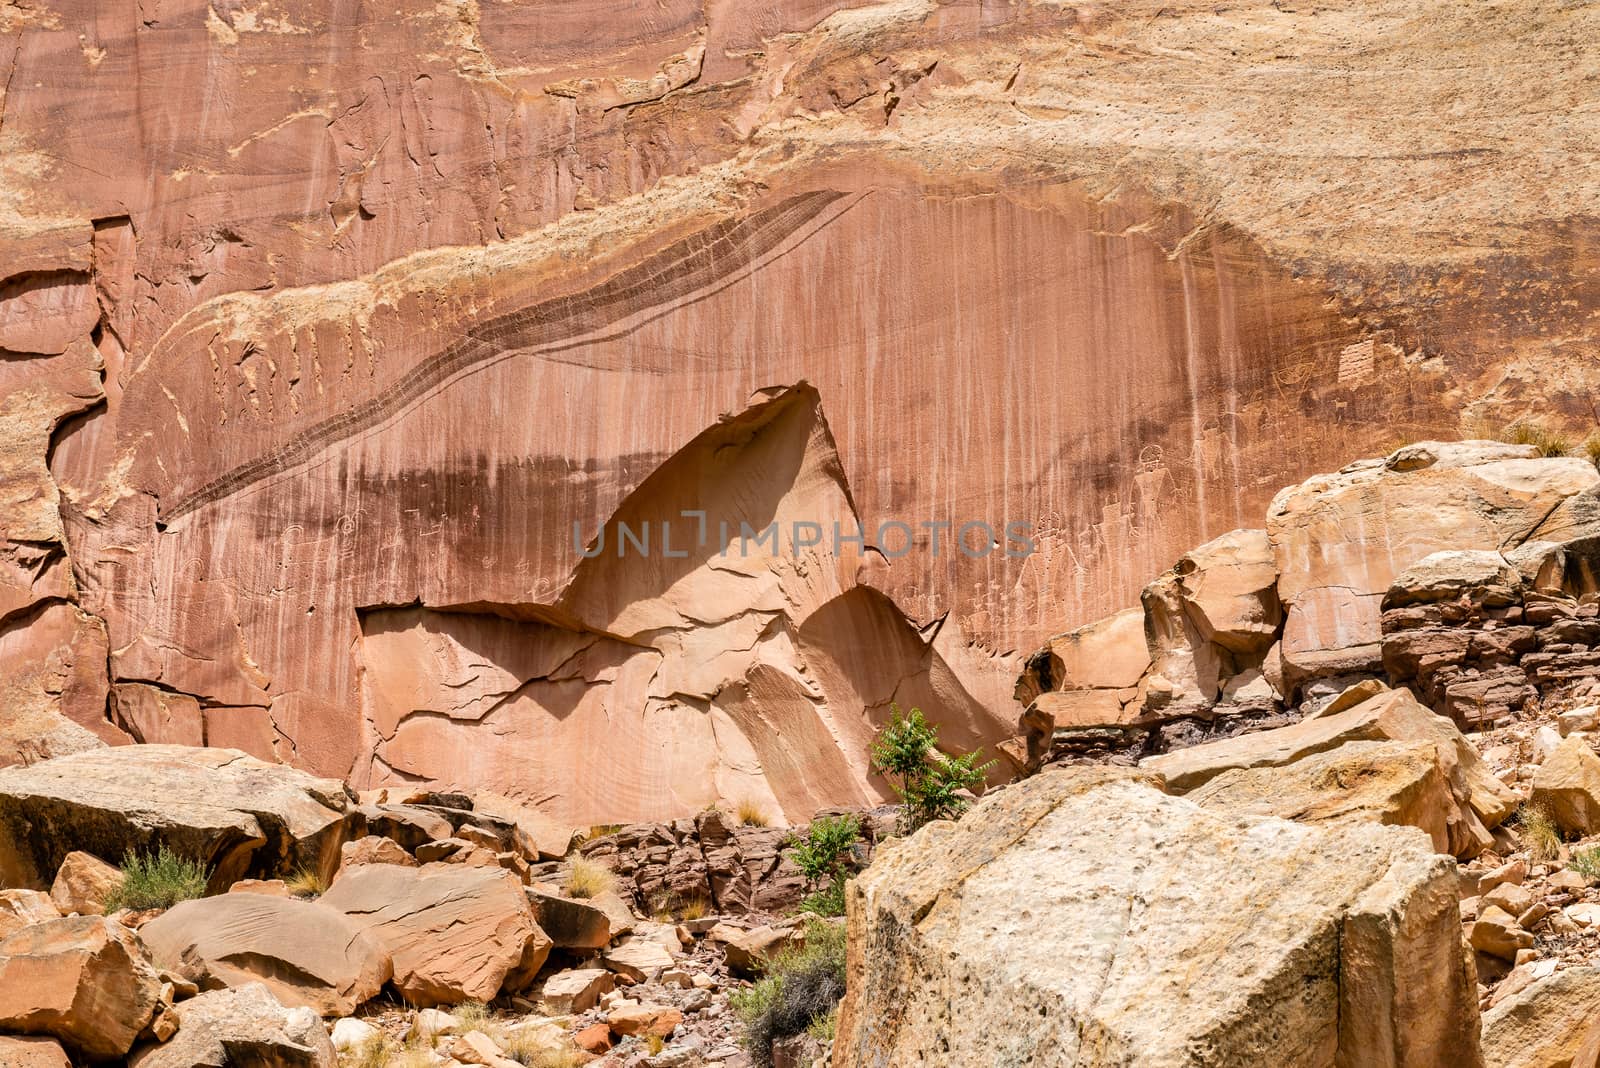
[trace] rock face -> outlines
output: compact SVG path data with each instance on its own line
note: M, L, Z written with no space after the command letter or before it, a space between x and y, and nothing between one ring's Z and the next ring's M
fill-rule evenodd
M1368 0L1332 17L1257 0L1220 19L1207 3L1102 8L855 1L625 4L606 28L571 4L405 1L381 11L291 0L251 7L54 1L7 8L0 30L7 146L0 178L0 503L0 759L27 761L107 741L205 742L360 780L499 787L575 823L661 820L748 795L789 818L877 798L858 744L894 701L922 705L958 745L1003 737L1020 650L1125 605L1181 551L1259 518L1273 489L1401 435L1459 436L1477 418L1591 419L1595 190L1578 176L1529 163L1597 140L1587 96L1594 14L1544 0L1518 12ZM752 559L707 550L719 523L819 523L828 540ZM1271 608L1211 590L1189 600L1205 640L1254 647ZM1325 647L1306 610L1341 597L1314 576L1290 597L1285 661L1305 671ZM652 523L652 558L614 555L620 523ZM569 785L577 756L604 742L616 772ZM1370 612L1329 629L1336 652L1369 647ZM830 524L861 520L866 544L834 550ZM1033 523L1029 556L1003 531L1011 521ZM778 737L813 756L796 768Z
M0 768L0 884L46 888L69 852L86 851L103 858L122 858L128 851L143 852L162 842L181 855L205 862L216 890L243 876L268 877L304 869L332 876L354 804L342 784L257 760L235 750L146 745L95 749L25 767Z
M382 864L358 867L343 875L320 900L322 905L342 912L380 941L393 957L393 987L413 1003L425 1006L491 1000L505 987L511 993L533 978L549 953L551 941L537 925L520 881L502 869L430 863L418 868Z
M282 1005L309 1007L319 1016L347 1016L379 992L394 970L388 949L362 925L329 905L256 893L231 893L183 902L142 926L140 932L156 965L184 977L204 989L262 984Z
M0 941L0 1031L53 1036L89 1059L102 1060L124 1056L157 1012L160 985L137 934L104 917L78 917L51 920L21 929Z
M1584 1040L1586 1029L1600 1010L1600 968L1582 967L1565 969L1526 987L1495 1005L1484 1015L1482 1045L1487 1068L1548 1068L1569 1063L1578 1068L1573 1060Z
M833 1056L839 1066L1018 1063L1046 1066L1237 1064L1479 1066L1477 993L1459 933L1453 861L1436 855L1419 831L1362 824L1308 826L1267 818L1218 814L1160 792L1136 773L1110 768L1046 772L986 800L957 824L935 824L886 850L848 889L851 975Z

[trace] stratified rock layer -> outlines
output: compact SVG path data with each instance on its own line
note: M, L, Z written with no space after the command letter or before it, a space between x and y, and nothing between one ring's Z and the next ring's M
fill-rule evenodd
M1070 769L1043 773L986 800L958 823L935 824L887 849L849 888L850 979L832 1062L847 1068L927 1064L1144 1065L1453 1066L1479 1065L1476 984L1460 938L1455 867L1416 830L1360 823L1315 827L1275 819L1216 813L1161 793L1135 771Z

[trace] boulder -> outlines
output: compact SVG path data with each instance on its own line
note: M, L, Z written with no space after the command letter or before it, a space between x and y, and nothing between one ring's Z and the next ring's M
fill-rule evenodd
M1284 766L1353 741L1429 741L1437 747L1439 767L1447 779L1455 805L1448 821L1449 852L1460 857L1474 856L1491 842L1489 831L1509 816L1519 802L1517 795L1495 777L1471 745L1451 721L1420 705L1408 690L1386 691L1336 715L1308 719L1283 728L1248 734L1194 746L1143 760L1140 767L1164 776L1174 793L1185 793L1230 770Z
M536 922L551 940L554 946L565 949L589 950L602 949L610 943L612 935L610 918L606 912L591 902L563 897L530 888L526 891Z
M24 927L57 918L61 915L49 894L35 890L16 889L0 891L0 940Z
M179 854L203 861L212 872L211 888L218 893L239 878L283 876L305 868L332 877L352 802L342 784L281 765L267 763L234 750L162 745L132 745L92 749L27 766L0 769L0 884L46 889L69 852L84 851L105 858L121 858L129 851L148 851L163 843Z
M176 1035L167 1043L142 1048L130 1059L130 1068L337 1068L338 1059L326 1028L315 1012L307 1007L285 1007L263 984L253 983L235 988L204 993L180 1003L179 1010L182 1023Z
M242 986L261 982L283 1005L309 1007L321 1016L348 1015L378 993L393 971L388 950L364 926L324 903L255 893L221 895L183 902L143 926L140 931L156 964L205 988Z
M155 1016L160 1003L161 984L138 935L112 920L99 916L54 919L22 928L0 941L0 1031L56 1037L76 1053L92 1060L124 1056Z
M5 1036L0 1034L0 1064L8 1068L71 1068L71 1063L59 1042L52 1038Z
M1570 967L1535 981L1491 1007L1483 1016L1482 1047L1486 1068L1555 1068L1568 1065L1579 1068L1576 1057L1584 1040L1586 1027L1600 1016L1600 967Z
M1241 529L1223 535L1187 553L1175 566L1183 608L1203 639L1238 654L1260 654L1274 642L1283 616L1276 590L1277 570L1275 556L1266 531Z
M1515 916L1495 906L1481 907L1469 933L1469 941L1474 949L1509 962L1515 962L1518 952L1532 947L1535 941L1534 936L1519 925Z
M393 956L395 988L405 997L422 1006L492 1000L504 988L514 992L531 979L547 957L552 942L534 921L532 910L519 879L503 869L427 863L417 869L391 865L367 865L347 872L321 897L321 904L341 911L374 934Z
M670 1036L682 1022L683 1016L680 1011L669 1006L657 1004L632 1004L611 1010L606 1015L606 1022L612 1031L622 1036L652 1036L664 1038Z
M261 894L285 898L295 896L285 881L281 879L260 880L252 879L245 879L235 883L228 888L228 893L248 893Z
M557 973L546 980L542 991L541 998L549 1012L560 1015L586 1012L596 1004L602 995L610 992L614 987L613 973L601 968L570 969Z
M342 1052L358 1050L372 1041L381 1037L382 1033L378 1028L363 1020L351 1017L338 1019L331 1028L330 1039L336 1051Z
M607 968L630 979L636 983L649 981L665 969L673 966L677 958L659 941L648 937L629 936L618 945L605 951L602 956L602 961Z
M1479 1066L1476 989L1458 927L1455 866L1414 829L1347 823L1313 825L1215 812L1161 792L1132 772L1087 768L1046 772L986 798L960 821L937 823L890 845L848 887L850 973L831 1062L838 1068L916 1064L1032 1064L1039 1068L1144 1065Z
M794 924L762 925L748 930L733 928L718 928L712 932L711 939L722 943L727 966L734 972L748 976L758 975L764 967L766 961L785 948L803 943L803 931Z
M1588 835L1600 829L1600 755L1596 754L1587 737L1575 734L1562 740L1535 773L1532 782L1532 803L1545 807L1558 825L1565 831L1579 835Z
M1439 761L1438 748L1433 742L1351 742L1283 766L1231 770L1214 777L1187 795L1192 801L1208 808L1237 814L1268 815L1309 823L1361 820L1388 825L1409 825L1427 832L1436 852L1451 853L1449 826L1461 817Z
M1049 684L1044 690L1120 690L1136 687L1150 666L1150 656L1145 637L1144 611L1134 607L1051 639L1046 646L1049 656Z
M1392 582L1382 602L1385 609L1410 605L1457 601L1463 598L1487 607L1501 607L1521 601L1522 581L1517 570L1499 552L1491 550L1449 550L1430 554L1401 571Z
M340 855L340 873L364 864L396 864L409 867L418 867L418 860L396 842L388 838L371 835L342 844Z
M123 875L120 869L87 852L75 851L68 854L57 872L50 891L50 897L60 912L87 915L104 914L106 901L122 886Z

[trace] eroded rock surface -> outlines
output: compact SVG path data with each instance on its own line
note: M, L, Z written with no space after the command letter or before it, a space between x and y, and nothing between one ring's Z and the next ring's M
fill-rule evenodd
M1042 1065L1479 1065L1477 993L1458 927L1455 865L1415 830L1359 823L1313 826L1260 817L1224 815L1164 794L1131 770L1085 768L1046 772L986 800L958 824L936 824L887 848L849 890L850 980L833 1055L838 1066L1024 1062Z

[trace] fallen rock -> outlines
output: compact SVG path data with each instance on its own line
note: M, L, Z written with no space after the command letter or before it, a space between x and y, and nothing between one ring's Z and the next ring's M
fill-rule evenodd
M1305 825L1269 818L1220 814L1161 792L1125 769L1087 768L1047 772L986 798L959 822L934 824L883 849L873 864L849 884L850 974L833 1053L833 1065L1029 1063L1041 1067L1181 1064L1458 1066L1478 1064L1476 990L1458 930L1454 861L1437 855L1418 830L1362 824Z
M451 1033L460 1027L460 1019L453 1014L434 1008L424 1008L419 1010L413 1019L410 1034L411 1038L427 1039L433 1036Z
M1494 1005L1483 1017L1482 1048L1486 1068L1548 1068L1568 1064L1578 1068L1575 1057L1584 1041L1586 1026L1600 1015L1600 967L1571 967L1534 982Z
M1441 550L1426 556L1397 574L1382 600L1385 608L1456 601L1463 598L1480 605L1499 607L1520 601L1522 580L1518 570L1495 550Z
M1266 530L1242 529L1225 534L1187 553L1175 566L1184 609L1203 639L1239 654L1261 653L1273 643L1283 616L1276 590L1277 564Z
M604 1022L590 1025L576 1033L573 1040L578 1047L588 1053L598 1055L610 1050L612 1046L611 1028Z
M1533 934L1520 927L1515 916L1495 906L1481 906L1470 930L1469 941L1474 949L1510 962L1515 962L1518 951L1532 947L1535 941Z
M612 1031L623 1036L655 1036L664 1038L670 1036L682 1022L683 1016L680 1011L669 1006L654 1004L634 1004L610 1010L606 1015L606 1022Z
M306 869L328 878L334 873L351 799L340 782L317 778L287 766L267 763L234 750L164 745L133 745L92 749L27 766L0 769L0 884L45 889L70 851L85 851L100 857L122 858L128 851L145 852L160 844L207 864L214 893L244 877L267 878Z
M1393 689L1335 715L1304 720L1293 725L1202 744L1143 760L1139 767L1163 775L1174 793L1185 793L1230 770L1284 766L1353 741L1431 741L1438 749L1438 765L1448 780L1455 805L1447 821L1451 853L1459 857L1473 857L1492 841L1489 831L1508 817L1520 801L1515 792L1499 781L1452 722L1419 704L1409 691Z
M165 1044L141 1048L130 1060L130 1068L337 1068L338 1058L325 1026L312 1009L305 1007L286 1007L278 1002L265 985L252 983L235 988L204 993L180 1003L181 1025L175 1036Z
M1268 815L1309 823L1361 820L1388 825L1409 825L1427 832L1436 852L1450 852L1449 827L1460 816L1438 758L1438 748L1433 742L1385 742L1352 742L1280 767L1237 769L1220 774L1189 793L1189 799L1208 808L1239 814Z
M517 1062L508 1062L500 1045L482 1031L474 1030L457 1036L448 1044L447 1051L454 1060L462 1064L486 1066L486 1068L499 1068L503 1064L509 1065Z
M18 930L0 942L0 1031L57 1037L72 1050L93 1060L124 1056L153 1019L160 1004L161 985L137 934L105 917L72 917L50 920Z
M395 864L408 867L418 867L418 860L396 842L389 838L371 835L342 844L340 855L340 873L358 866L369 864Z
M321 902L247 893L222 895L182 902L143 926L140 931L155 963L205 988L262 983L283 1005L309 1007L321 1016L347 1016L379 992L393 971L389 953L380 939L340 911Z
M237 882L228 888L228 893L253 893L285 898L294 896L287 883L281 879L260 880L252 879L245 879Z
M551 939L554 946L566 949L591 950L603 948L611 942L612 934L610 916L593 902L571 899L529 888L526 892L537 923Z
M0 940L24 927L60 917L60 912L49 895L41 891L17 889L0 891Z
M534 921L530 905L517 878L503 869L441 864L410 868L391 865L368 865L346 872L323 896L320 903L343 912L372 932L393 956L395 989L416 1004L430 1006L492 1000L504 988L514 992L531 980L549 953L551 941Z
M621 943L602 954L602 961L607 968L638 983L651 980L662 971L673 966L677 960L658 940L631 935Z
M348 1017L337 1020L331 1029L330 1036L334 1049L341 1052L357 1050L381 1036L381 1030L361 1019Z
M87 852L75 851L67 855L57 873L50 892L51 899L62 914L100 915L105 913L105 904L122 885L123 875L120 869Z
M1544 806L1558 825L1565 831L1580 835L1588 835L1600 829L1600 760L1584 735L1574 735L1563 740L1535 773L1532 782L1532 803Z
M602 995L610 992L614 987L613 973L599 968L565 970L555 974L545 981L541 997L549 1012L557 1015L583 1013L594 1007Z
M715 940L722 943L726 962L731 971L748 976L759 974L768 960L782 950L803 942L803 931L795 925L764 925L750 930L724 929Z
M52 1038L38 1037L21 1037L0 1035L0 1064L8 1068L72 1068L70 1061L59 1042Z

